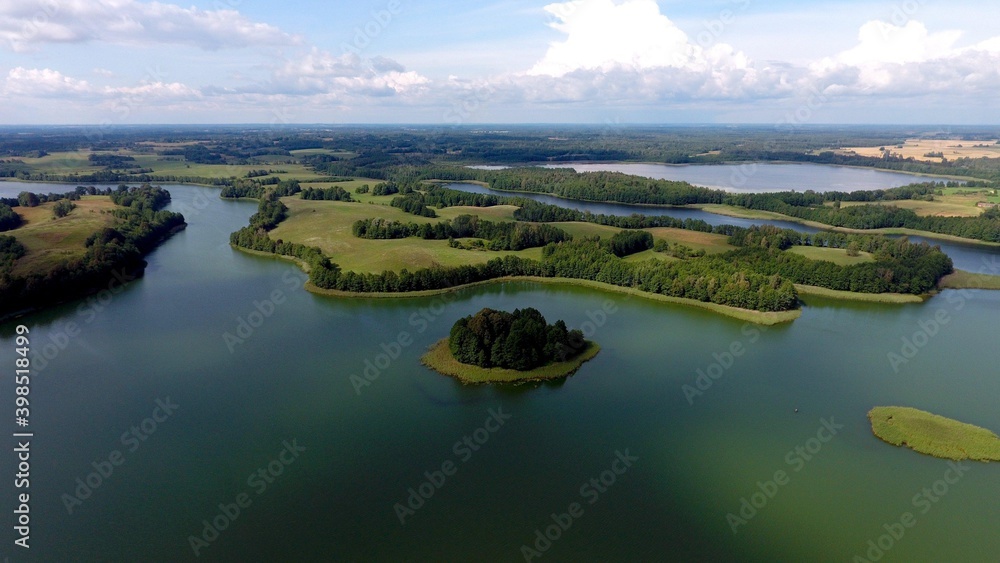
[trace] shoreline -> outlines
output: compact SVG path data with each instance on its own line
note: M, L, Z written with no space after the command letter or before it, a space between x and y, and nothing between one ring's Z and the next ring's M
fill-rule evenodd
M837 164L781 160L730 160L715 162L671 163L648 161L552 161L529 163L521 163L513 165L469 164L459 165L464 167L481 166L505 166L505 168L528 167L561 167L571 168L575 165L615 165L630 164L653 165L678 168L700 166L729 166L751 164L801 165L810 165L853 169L902 174L910 176L960 181L978 181L983 179L974 177L951 175L914 172L873 167L854 164ZM711 189L720 189L715 187L692 184L697 187L707 187ZM648 178L656 180L666 180L664 179Z
M800 296L807 296L822 297L831 299L860 302L890 304L913 304L926 302L930 295L920 295L893 293L865 293L837 290L801 284L795 284L796 289Z
M455 378L465 385L507 384L514 385L563 379L573 375L587 362L593 359L601 350L599 345L591 341L585 341L586 347L572 358L561 362L555 362L523 372L504 368L487 368L458 362L449 350L449 338L444 338L431 345L420 359L422 365L442 375Z
M589 280L580 280L569 278L551 278L527 276L505 276L446 288L411 292L385 293L366 293L348 292L318 288L310 282L306 282L305 288L312 293L331 297L381 299L397 299L427 297L456 292L468 288L492 284L512 282L526 282L547 285L569 285L629 295L672 304L700 308L732 318L766 326L772 326L793 321L801 316L801 309L778 312L765 312L743 309L711 303L650 293Z
M751 220L769 220L790 222L826 231L847 234L863 234L913 236L917 236L930 239L967 244L972 246L993 247L1000 247L1000 243L976 239L972 239L940 233L903 228L856 229L845 227L839 227L786 215L774 212L758 210L749 210L745 213L740 211L744 208L739 208L722 204L695 204L689 207L699 209L706 212L728 217ZM719 206L711 208L706 206Z

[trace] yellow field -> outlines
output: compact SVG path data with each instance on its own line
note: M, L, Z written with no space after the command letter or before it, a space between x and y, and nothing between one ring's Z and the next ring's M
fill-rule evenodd
M26 224L5 234L13 236L27 248L27 254L17 261L14 271L15 275L46 271L64 260L81 256L86 252L85 241L90 235L113 222L113 217L105 212L115 207L108 196L87 196L76 202L77 207L66 217L54 219L52 209L55 203L48 203L32 208L17 207L13 208L25 219Z
M1000 158L1000 145L997 145L997 140L981 141L916 139L908 139L901 148L897 146L884 146L885 149L895 155L926 162L942 162L942 157L929 157L924 155L930 153L942 153L944 157L951 161L960 158ZM879 147L851 147L841 149L845 152L853 152L861 156L872 157L881 157L883 153Z
M996 198L994 190L951 190L957 193L948 193L934 196L934 201L910 200L905 200L878 202L871 203L896 206L900 208L909 209L922 216L957 217L976 217L983 213L985 209L977 207L978 202L991 202ZM865 204L869 202L842 202L842 207L847 207Z

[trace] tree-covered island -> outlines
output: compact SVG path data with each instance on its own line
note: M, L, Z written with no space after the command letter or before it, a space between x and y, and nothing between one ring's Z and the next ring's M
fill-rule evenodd
M599 348L595 343L586 341L581 330L569 330L562 319L550 325L540 312L533 308L515 309L512 313L485 308L474 315L461 318L453 325L449 337L434 344L422 359L425 365L443 374L453 376L465 383L527 382L565 377L577 371L582 364L597 355Z

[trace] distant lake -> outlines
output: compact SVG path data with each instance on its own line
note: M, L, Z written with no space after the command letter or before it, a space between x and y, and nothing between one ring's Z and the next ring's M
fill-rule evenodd
M736 192L753 192L800 191L813 190L818 192L871 190L892 188L918 182L934 181L941 182L939 178L872 169L814 164L748 163L717 165L680 165L625 163L545 164L544 168L572 168L579 172L611 171L657 179L689 182L694 185ZM501 166L476 166L477 169L495 170L505 168Z

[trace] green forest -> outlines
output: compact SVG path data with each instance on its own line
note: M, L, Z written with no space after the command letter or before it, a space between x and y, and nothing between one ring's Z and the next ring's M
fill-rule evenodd
M533 308L515 309L512 313L485 308L475 314L459 319L451 329L448 344L453 357L460 362L486 368L500 368L527 371L555 361L565 361L584 349L583 333L579 330L568 330L564 321L559 320L549 325L540 312Z

